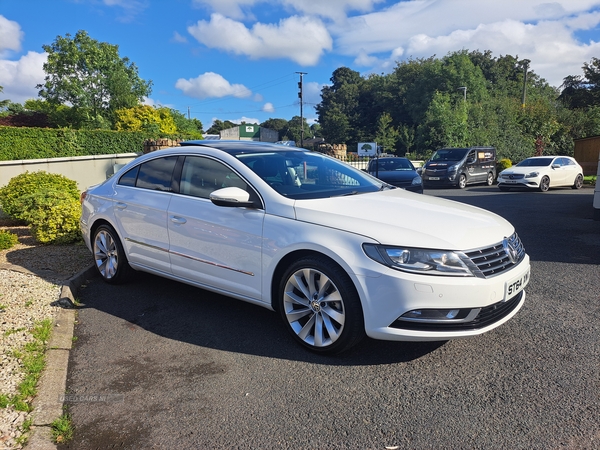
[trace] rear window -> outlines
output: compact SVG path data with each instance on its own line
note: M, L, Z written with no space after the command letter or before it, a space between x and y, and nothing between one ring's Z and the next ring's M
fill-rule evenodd
M119 185L132 186L147 189L165 191L171 191L171 187L174 167L177 161L178 156L168 156L170 157L159 158L148 161L131 169L121 176L119 180Z

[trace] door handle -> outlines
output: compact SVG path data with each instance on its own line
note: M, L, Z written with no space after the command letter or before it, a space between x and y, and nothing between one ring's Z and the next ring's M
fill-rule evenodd
M176 224L184 224L188 221L184 218L175 216L171 216L170 218L171 222L175 223Z
M126 208L127 206L127 204L122 202L117 202L115 205L115 207L122 210Z

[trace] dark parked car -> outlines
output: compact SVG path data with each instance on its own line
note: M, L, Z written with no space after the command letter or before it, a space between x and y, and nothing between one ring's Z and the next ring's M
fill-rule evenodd
M417 172L411 161L403 157L382 157L370 161L367 170L368 173L389 184L398 187L414 192L423 193L423 184L421 176Z

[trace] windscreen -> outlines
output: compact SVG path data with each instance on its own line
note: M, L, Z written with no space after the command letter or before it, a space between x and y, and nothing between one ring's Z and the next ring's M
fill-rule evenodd
M539 167L548 166L552 164L553 158L529 158L524 160L517 164L517 166L522 167Z
M286 152L278 151L276 152L253 153L237 154L237 158L249 167L277 192L286 197L294 199L313 199L356 194L376 191L381 189L384 184L380 181L357 169L345 163L315 152L292 151Z
M432 156L431 161L439 162L444 161L458 161L462 160L468 151L468 149L462 148L458 148L454 149L441 149L436 151Z

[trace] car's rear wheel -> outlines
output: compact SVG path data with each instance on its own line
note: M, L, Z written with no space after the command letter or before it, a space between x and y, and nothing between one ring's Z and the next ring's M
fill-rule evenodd
M541 192L545 192L549 190L550 184L550 180L548 176L544 176L541 180L539 185L539 189Z
M365 336L362 307L356 290L350 278L342 268L327 258L317 255L302 258L291 265L284 274L278 291L279 309L284 322L294 338L303 346L315 352L334 354L349 349Z
M487 186L492 186L494 182L494 175L491 171L490 173L488 173L486 181Z
M583 176L580 174L578 174L576 178L572 187L574 189L581 189L581 188L583 185Z
M96 267L100 275L105 282L113 284L124 282L131 273L131 269L126 258L123 247L115 230L110 225L101 225L95 230L93 241L93 253Z
M467 179L465 174L461 174L459 177L458 182L458 186L460 189L464 189L466 187L467 183Z

